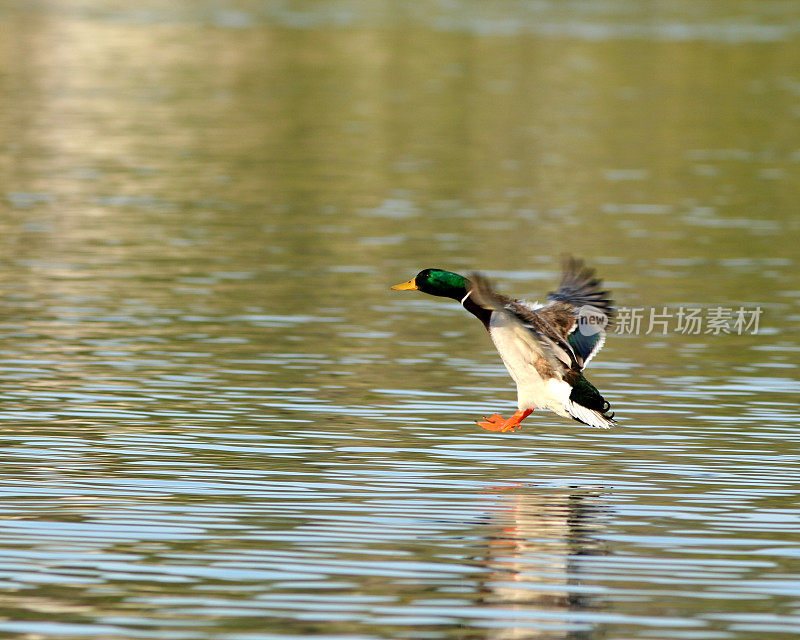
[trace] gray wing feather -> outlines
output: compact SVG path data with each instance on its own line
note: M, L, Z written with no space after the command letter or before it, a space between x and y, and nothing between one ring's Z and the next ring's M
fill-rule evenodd
M554 315L542 314L538 311L532 310L529 306L495 292L487 278L479 274L470 274L471 285L470 294L473 301L484 308L504 313L513 318L518 329L518 336L546 359L551 366L560 369L565 366L569 368L582 367L583 362L566 339L567 334L559 330L564 319L563 314ZM570 316L569 323L575 325L575 319Z
M557 314L563 315L565 310L574 318L575 322L566 335L567 340L582 361L581 368L585 367L602 347L605 341L606 331L613 318L615 311L609 292L602 288L602 281L595 277L595 271L585 265L582 260L571 257L565 257L563 265L563 275L557 291L548 294L549 303L536 312L546 316ZM602 321L600 325L582 324L589 318ZM589 330L583 331L583 326Z

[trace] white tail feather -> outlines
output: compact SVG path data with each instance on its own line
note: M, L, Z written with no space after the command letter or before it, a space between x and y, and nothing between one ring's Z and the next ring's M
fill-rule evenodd
M568 399L564 406L568 413L577 420L592 427L605 428L609 428L617 424L613 419L607 418L597 411L582 406Z

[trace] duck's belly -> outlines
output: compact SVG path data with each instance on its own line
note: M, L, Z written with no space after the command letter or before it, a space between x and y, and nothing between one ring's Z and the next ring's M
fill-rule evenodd
M538 353L517 334L521 327L514 327L515 321L502 314L494 313L490 321L489 334L504 364L517 387L518 399L518 408L522 410L544 408L566 415L564 407L569 398L571 390L568 384L559 377L543 378L536 369L534 363L543 357Z

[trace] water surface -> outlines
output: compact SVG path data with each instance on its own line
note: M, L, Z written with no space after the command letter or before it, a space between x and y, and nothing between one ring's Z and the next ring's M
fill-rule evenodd
M790 2L640 3L146 2L125 10L111 1L10 4L0 7L0 440L0 633L6 637L266 640L303 636L353 638L758 640L793 637L800 624L800 508L797 237L800 14ZM487 271L505 292L539 299L555 285L562 252L585 256L604 276L620 305L631 308L764 308L758 335L663 332L611 335L589 376L618 411L620 427L602 432L537 411L515 435L486 434L473 423L485 413L514 411L514 389L481 326L451 302L387 289L425 266Z

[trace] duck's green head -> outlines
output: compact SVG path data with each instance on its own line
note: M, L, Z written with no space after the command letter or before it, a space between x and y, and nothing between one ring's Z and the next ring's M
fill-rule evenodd
M393 286L393 290L418 290L431 295L451 298L461 301L467 294L470 283L468 279L456 273L436 268L429 268L421 271L410 281Z

